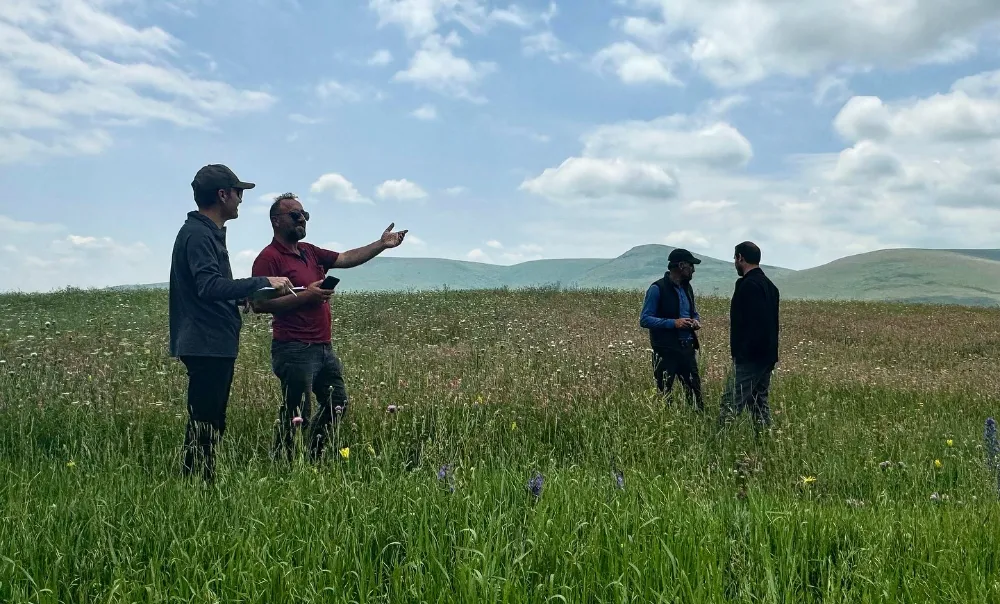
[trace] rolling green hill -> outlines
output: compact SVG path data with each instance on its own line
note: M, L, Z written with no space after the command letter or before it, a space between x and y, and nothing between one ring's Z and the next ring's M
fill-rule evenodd
M765 265L765 270L780 288L784 299L891 300L895 301L990 306L1000 305L1000 250L956 250L890 249L847 257L818 267L799 271ZM382 256L353 269L332 271L343 279L340 291L399 291L483 289L555 286L569 288L643 289L664 273L671 247L662 245L640 245L615 258L554 259L531 261L508 266L444 259ZM694 285L700 295L729 296L737 277L731 261L698 255L703 261L697 268ZM163 283L129 287L167 287Z
M891 249L872 252L843 258L821 266L784 275L774 280L785 298L813 299L888 300L907 302L940 303L985 306L1000 306L1000 261L989 259L993 257L1000 258L1000 250L968 250L960 251L913 249Z

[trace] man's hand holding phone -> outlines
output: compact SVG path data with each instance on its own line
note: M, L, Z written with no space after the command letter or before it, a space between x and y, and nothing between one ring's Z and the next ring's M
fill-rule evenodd
M302 294L308 296L313 300L321 302L328 301L330 296L334 293L334 288L339 280L330 281L337 278L329 277L328 278L311 283ZM324 288L324 286L329 287L329 289Z

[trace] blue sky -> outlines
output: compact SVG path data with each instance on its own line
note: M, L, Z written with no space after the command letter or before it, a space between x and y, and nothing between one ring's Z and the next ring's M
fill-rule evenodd
M638 244L666 243L727 260L735 243L748 238L760 243L767 263L805 269L847 255L891 247L995 247L1000 218L1000 4L992 0L851 0L839 12L826 0L628 0L579 2L458 0L5 0L0 15L0 289L31 291L167 280L173 236L193 204L189 183L199 166L220 161L259 186L246 196L240 217L228 225L236 275L245 276L256 253L269 242L268 195L295 191L312 214L308 240L342 250L372 242L391 221L411 234L391 255L444 257L507 264L535 258L613 257Z

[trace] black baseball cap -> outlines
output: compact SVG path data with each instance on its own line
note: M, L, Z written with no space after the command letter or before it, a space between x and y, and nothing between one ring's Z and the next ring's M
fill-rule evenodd
M682 248L675 248L670 253L668 257L668 262L688 262L692 264L700 264L701 260L696 258L690 251Z
M191 184L192 188L195 192L200 191L208 191L233 188L236 189L254 189L255 183L241 181L233 171L227 166L220 164L210 164L202 167L196 174Z

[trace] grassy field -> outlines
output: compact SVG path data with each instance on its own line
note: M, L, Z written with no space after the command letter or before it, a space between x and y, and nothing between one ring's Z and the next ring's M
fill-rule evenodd
M727 354L727 300L701 300L708 414L663 405L654 393L646 335L637 325L642 293L536 292L341 295L335 299L335 345L346 366L351 405L324 463L277 466L267 457L279 390L269 368L269 324L264 316L247 316L217 484L211 488L179 478L179 452L185 419L183 368L165 356L166 294L161 291L0 296L0 602L997 602L1000 598L1000 510L997 475L987 467L983 422L1000 415L997 358L1000 354L1000 310L863 303L784 302L782 356L772 395L775 431L758 444L745 416L724 436L713 430ZM538 497L525 488L537 473L543 479Z

